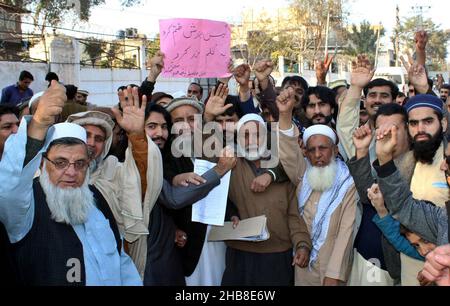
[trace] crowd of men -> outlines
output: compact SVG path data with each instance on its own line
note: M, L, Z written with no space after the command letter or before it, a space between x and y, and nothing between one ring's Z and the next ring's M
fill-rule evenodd
M408 93L401 94L396 84L384 79L375 79L373 66L364 54L353 60L350 84L342 80L327 85L326 76L333 58L328 56L317 65L317 86L311 87L302 76L287 77L277 89L272 77L273 63L264 59L251 67L245 64L230 69L230 76L219 80L205 100L202 85L191 83L185 96L175 98L169 93L153 91L164 65L164 54L159 52L148 61L149 75L140 87L132 84L118 88L116 108L100 108L87 102L89 93L71 85L63 86L54 72L47 75L48 90L34 94L29 87L34 77L26 70L20 74L19 83L3 89L0 107L0 272L6 285L129 286L339 286L450 285L449 205L450 201L450 149L447 145L450 85L439 83L437 96L425 68L427 33L416 34L416 60L403 61L410 81ZM192 221L192 205L207 196L230 171L225 218L237 228L241 220L264 215L267 219L268 239L256 242L239 240L209 241L210 225ZM202 175L194 173L194 164L199 158L214 162L215 166ZM239 94L230 96L228 86L231 77L239 84ZM214 140L212 157L204 151L210 138ZM212 123L217 134L203 127Z

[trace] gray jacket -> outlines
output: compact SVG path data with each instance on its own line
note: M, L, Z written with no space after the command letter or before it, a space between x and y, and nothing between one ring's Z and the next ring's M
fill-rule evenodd
M370 201L367 196L367 189L371 187L376 181L373 175L374 171L371 166L369 155L358 160L354 157L347 162L350 172L354 179L356 188L360 199L358 203L359 209L362 213L363 210L362 205L371 205ZM382 234L381 237L381 244L383 255L387 270L392 278L396 280L400 279L401 268L400 255L396 250Z
M393 161L381 166L380 167L377 160L374 164L378 177L378 182L381 192L383 193L385 202L388 208L397 220L407 228L430 242L439 245L449 244L448 233L448 216L445 208L438 207L427 201L422 201L414 199L408 185L402 178Z

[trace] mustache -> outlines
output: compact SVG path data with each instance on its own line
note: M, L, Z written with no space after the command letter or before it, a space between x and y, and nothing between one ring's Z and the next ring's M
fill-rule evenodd
M155 137L151 139L153 140L151 141L155 142L159 140L161 141L165 141L163 142L167 141L167 139L163 137Z
M417 142L417 139L421 136L427 136L428 138L429 139L425 141L427 141L431 140L433 138L432 135L431 135L427 133L419 133L414 137L414 141Z
M315 115L311 118L314 119L312 120L322 118L326 118L326 116L320 113Z

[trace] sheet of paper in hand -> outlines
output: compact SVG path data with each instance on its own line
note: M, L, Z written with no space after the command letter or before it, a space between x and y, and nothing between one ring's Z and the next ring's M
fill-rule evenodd
M165 66L162 73L164 77L185 78L209 78L222 77L228 74L228 67L230 56L230 50L231 32L228 23L208 20L179 18L181 19L174 19L160 20L160 50L165 53Z
M270 234L267 227L267 219L265 215L246 219L240 221L237 227L233 229L232 222L225 222L225 225L222 227L217 226L213 226L210 232L208 237L208 241L217 241L232 240L251 241L256 242L269 240Z
M226 212L227 201L230 182L231 172L229 171L225 176L221 178L220 185L211 190L206 197L200 200L192 206L192 222L199 222L205 224L223 226ZM216 164L205 160L196 159L194 165L194 172L199 175L202 175L216 166Z

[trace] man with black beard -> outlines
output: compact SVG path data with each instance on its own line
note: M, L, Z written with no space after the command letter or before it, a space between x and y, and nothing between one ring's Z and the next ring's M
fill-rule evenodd
M449 197L445 174L441 167L445 160L444 157L445 149L443 131L447 130L447 120L443 115L443 104L442 100L435 96L429 95L415 95L405 106L408 113L408 126L409 134L412 140L412 148L416 162L410 186L414 198L421 200L426 200L434 203L438 206L443 207L450 198ZM423 267L423 263L406 256L402 254L402 285L418 285L416 277L418 273Z
M444 84L440 89L439 93L441 99L445 104L450 94L450 84Z
M318 124L327 125L335 129L334 114L337 114L337 105L335 100L335 96L334 92L330 89L326 87L320 86L315 87L311 87L307 90L306 94L302 103L309 124L308 127L314 125Z
M164 181L160 196L149 213L149 235L147 241L147 254L144 278L144 286L181 286L185 285L181 254L179 247L183 247L192 236L178 230L168 209L180 209L189 206L204 197L215 187L220 183L220 179L234 164L234 159L220 158L217 166L200 177L203 181L202 185L192 184L185 187L172 187L168 181ZM163 156L170 154L169 133L171 126L171 116L161 105L151 104L146 108L145 117L145 132L148 138L148 143L152 142L160 149ZM141 178L144 202L146 200L147 182L146 177L155 175L155 170L146 166L142 167ZM193 234L192 239L196 239Z
M17 134L11 135L6 144L4 155L0 164L0 221L4 224L11 242L17 276L21 284L30 286L54 285L78 286L87 285L143 285L138 272L131 260L124 252L122 240L111 210L100 192L94 187L89 185L87 138L86 131L78 125L67 123L53 125L56 117L61 114L66 99L65 88L53 80L50 88L43 94L35 114L22 120ZM41 178L34 180L34 175L43 161Z

